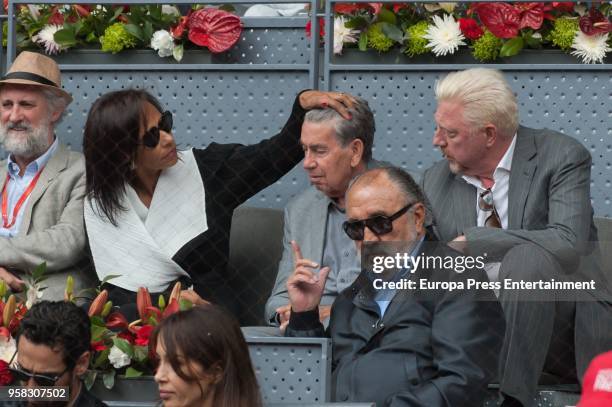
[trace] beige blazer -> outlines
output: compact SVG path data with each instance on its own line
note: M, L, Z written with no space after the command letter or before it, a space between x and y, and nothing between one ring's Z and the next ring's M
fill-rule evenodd
M43 285L49 287L44 291L43 299L54 300L62 299L67 276L72 273L76 288L95 285L95 273L75 264L85 258L86 237L83 216L83 203L85 192L85 168L83 154L69 151L65 145L60 145L45 167L40 178L27 203L18 235L13 238L0 238L0 265L22 276L23 272L32 269L43 262L47 263L47 278ZM4 180L7 172L7 160L0 161L0 180Z

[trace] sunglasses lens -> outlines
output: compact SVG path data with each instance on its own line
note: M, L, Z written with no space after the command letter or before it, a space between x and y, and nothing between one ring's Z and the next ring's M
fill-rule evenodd
M30 377L29 375L28 375L24 372L18 369L13 368L9 368L9 370L12 374L16 381L25 382L29 381Z
M380 216L376 216L367 220L366 223L368 227L372 232L378 236L386 234L392 232L392 222L388 218Z
M350 239L355 240L363 240L364 223L360 221L354 222L344 222L343 226L346 233Z
M144 134L142 141L143 145L150 148L154 148L158 145L160 136L159 128L158 127L154 127L150 129Z
M171 112L169 111L165 111L162 115L160 119L158 127L159 127L159 129L165 132L169 133L172 131L173 123L173 117Z

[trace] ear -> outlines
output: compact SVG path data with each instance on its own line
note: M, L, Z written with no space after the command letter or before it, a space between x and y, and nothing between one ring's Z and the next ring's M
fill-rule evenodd
M426 208L425 208L424 204L419 202L414 205L413 214L415 222L415 229L419 235L424 234L425 230Z
M349 147L351 150L351 165L353 168L358 166L361 162L363 158L364 150L364 146L363 141L359 139L355 139L350 143Z
M485 144L487 148L489 148L493 146L497 140L498 136L497 128L494 124L488 123L484 128L486 139Z
M50 116L51 118L51 123L53 124L57 122L61 116L63 112L63 110L57 110L53 112L52 112Z
M74 369L74 373L79 377L85 374L88 368L89 364L90 357L91 355L89 351L86 351L79 357L75 365Z
M219 383L222 380L223 376L223 370L219 364L217 363L212 367L208 370L206 374L211 384L215 385Z

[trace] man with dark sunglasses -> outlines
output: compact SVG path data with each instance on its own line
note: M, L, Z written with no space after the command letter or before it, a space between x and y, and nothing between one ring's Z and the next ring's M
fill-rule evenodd
M60 301L56 302L42 301L32 307L21 322L17 340L17 352L10 364L10 370L15 380L14 385L30 387L60 387L67 388L67 399L60 400L7 402L6 406L56 406L85 407L103 407L107 405L88 392L81 379L89 367L91 334L89 319L86 312L72 303Z
M325 267L317 271L317 265L303 258L298 246L294 245L294 272L286 283L292 310L285 336L329 336L332 340L332 400L344 402L375 402L379 406L447 406L481 406L487 394L487 384L493 375L502 338L497 332L504 329L501 309L491 289L461 290L398 288L398 284L380 288L380 282L414 284L418 287L423 279L437 285L467 283L468 279L484 284L488 281L483 270L470 268L461 272L419 265L414 260L379 273L373 268L372 258L382 254L389 256L407 254L411 257L460 259L461 255L448 247L437 243L434 235L425 227L426 215L424 196L412 177L399 168L388 167L370 170L357 177L349 186L346 197L347 219L343 228L362 254L362 270L357 280L337 297L332 307L329 327L325 333L319 319L318 307L330 269Z

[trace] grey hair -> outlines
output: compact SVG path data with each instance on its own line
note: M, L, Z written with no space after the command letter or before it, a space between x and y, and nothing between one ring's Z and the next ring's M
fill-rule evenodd
M54 112L61 111L62 113L59 118L54 124L58 124L62 120L65 110L68 105L67 101L52 90L51 89L43 88L41 91L47 101L48 106L50 114Z
M346 120L335 110L331 108L319 109L314 109L307 112L304 121L314 123L333 122L335 134L338 141L342 147L346 147L350 142L357 139L361 140L364 146L363 157L363 162L369 162L372 157L372 149L375 131L375 122L373 114L366 100L357 96L352 96L356 101L352 109L348 109L351 116L351 120Z
M492 123L497 127L500 134L505 137L513 137L518 128L518 107L516 97L501 72L497 70L486 68L474 68L451 73L436 83L435 90L436 101L458 101L464 108L464 119L474 126L481 126L488 123Z

